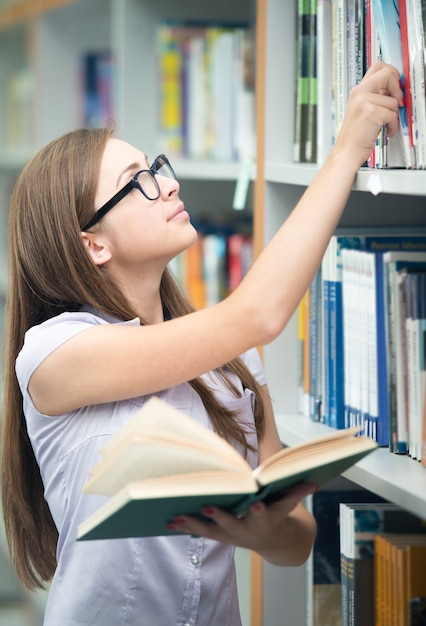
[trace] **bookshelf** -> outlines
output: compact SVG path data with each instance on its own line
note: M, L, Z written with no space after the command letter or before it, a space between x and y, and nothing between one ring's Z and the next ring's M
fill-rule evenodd
M243 210L233 210L235 186L243 166L239 162L175 157L163 149L158 128L160 93L159 89L157 27L166 20L190 24L239 25L255 26L255 0L228 3L223 0L202 8L195 0L185 0L177 4L171 0L156 4L145 0L48 0L36 3L25 0L17 0L0 6L0 194L5 206L14 178L31 155L40 147L55 137L76 127L84 125L83 58L89 52L110 51L113 61L109 80L113 114L111 118L119 137L141 148L151 158L164 151L170 156L181 185L181 195L195 223L201 230L210 224L214 228L246 232L251 229L253 208L252 189L256 171L254 163L250 164L248 191Z
M264 153L263 165L258 164L257 186L261 187L255 196L255 238L258 252L286 218L319 169L315 164L295 164L292 159L295 105L293 96L294 74L295 25L297 1L284 3L279 0L258 0L257 18L264 28L263 38L258 35L258 45L263 44L265 50L257 52L266 58L263 76L257 75L258 84L265 84L263 106L265 113L263 119L258 119L258 151ZM363 168L358 173L347 209L341 221L342 226L409 226L426 224L426 172L399 170L386 171ZM327 426L314 422L298 413L297 360L297 325L295 315L282 335L263 350L268 381L275 408L280 436L284 444L291 445L314 437L326 432ZM379 449L343 475L357 486L374 492L423 517L426 513L426 471L412 459L391 454L387 449ZM265 565L263 575L263 624L282 623L282 615L286 615L286 622L295 626L307 626L310 611L306 575L303 569L292 571L282 570ZM376 197L370 191L372 184L378 184L381 191Z
M49 0L35 3L31 0L19 0L11 5L0 3L0 197L3 209L0 224L6 224L7 199L14 177L34 150L59 134L80 125L80 104L76 96L78 80L78 57L87 49L109 46L115 58L114 99L117 130L120 137L142 147L150 155L157 154L155 125L158 97L156 86L155 25L165 18L227 22L256 21L257 38L256 65L257 164L252 167L251 179L256 181L246 211L250 214L253 195L255 247L260 250L288 215L319 169L317 165L293 164L294 76L294 53L296 0L241 0L201 3L194 0L164 0L160 3L143 0ZM425 225L426 171L378 171L360 170L341 225ZM264 349L264 359L281 437L284 443L292 444L324 432L325 426L316 424L297 414L296 323L294 318L279 339ZM306 576L303 568L287 570L264 565L261 580L258 560L253 560L251 626L278 624L284 620L293 626L306 626L307 599ZM353 482L399 504L416 514L425 514L426 507L426 473L412 460L391 455L385 450L379 450L344 475ZM240 164L182 159L174 162L188 209L201 216L221 214L228 219L236 218L231 206ZM17 142L12 148L8 139L6 86L11 75L25 69L31 107L30 141ZM378 197L371 194L372 175L382 190ZM6 287L1 273L0 290L3 299ZM2 237L0 253L4 262L5 241Z

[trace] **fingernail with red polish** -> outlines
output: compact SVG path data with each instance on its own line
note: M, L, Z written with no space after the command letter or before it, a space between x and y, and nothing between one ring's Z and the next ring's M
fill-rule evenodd
M202 513L207 516L209 517L214 516L215 512L215 510L211 507L205 507L202 509Z

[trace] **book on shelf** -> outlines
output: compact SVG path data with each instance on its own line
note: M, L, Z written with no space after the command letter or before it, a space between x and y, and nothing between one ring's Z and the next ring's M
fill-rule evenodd
M296 112L293 160L297 162L316 162L317 126L317 83L316 60L317 51L316 38L317 34L316 19L317 6L315 0L298 0L297 5L296 60Z
M298 339L298 353L297 357L298 377L298 404L299 412L303 415L310 416L311 406L311 402L310 391L312 387L311 376L313 372L312 368L311 333L311 322L313 318L311 314L311 289L308 288L299 303L297 311Z
M185 290L194 306L199 309L215 304L225 297L238 286L250 267L253 259L253 236L242 232L238 233L220 229L211 224L201 224L199 228L197 240L193 246L176 257L170 264L170 268L178 282Z
M425 566L426 560L426 542L420 545L407 544L406 553L403 557L406 561L407 579L407 584L402 587L407 589L407 595L402 600L402 605L405 614L407 605L412 601L419 598L425 598L426 594L426 570ZM424 609L423 618L426 618L426 611Z
M327 0L318 0L317 5L317 58L318 130L318 163L324 160L322 125L328 128L330 120L324 117L326 109L323 104L328 102L332 123L329 140L332 144L340 131L349 93L373 63L380 58L396 67L400 73L405 95L405 104L400 110L400 131L395 137L387 138L385 126L378 136L375 148L367 164L377 168L400 167L424 169L426 159L426 109L424 53L425 43L425 7L421 0L332 0L328 5ZM308 89L306 88L296 107L296 127L300 136L308 129L301 124L303 107L308 108ZM308 43L307 22L299 19L299 36L296 41L300 50L303 36ZM328 36L324 32L324 14L330 12L328 20L331 30ZM304 76L299 53L296 77ZM309 11L308 0L300 0L303 10ZM304 66L307 75L308 61ZM306 51L306 60L310 55Z
M322 485L373 451L378 446L372 439L358 435L358 429L338 431L279 451L253 470L237 450L218 435L177 409L153 396L100 450L101 460L92 468L83 493L113 496L78 527L78 539L93 539L172 534L176 532L166 527L179 514L200 515L203 506L218 506L236 514L244 514L255 501L271 502L283 496L292 485L307 481Z
M408 303L413 314L403 319L403 338L409 359L404 370L402 356L398 358L399 367L404 373L404 402L410 402L413 409L411 421L418 426L412 432L413 442L410 447L414 458L419 458L423 402L423 382L424 349L419 337L424 324L422 315L426 315L423 272L414 273L414 268L406 270L410 256L420 259L425 255L426 237L422 231L399 230L397 235L393 229L367 229L342 229L332 237L321 264L320 304L310 308L310 328L313 335L318 332L322 337L319 349L322 355L320 362L316 357L315 346L311 343L309 356L311 372L309 393L321 397L321 420L330 426L338 428L359 425L382 446L388 446L391 434L395 429L396 358L393 354L395 343L393 299L399 293L395 286L391 300L388 284L389 267L386 259L393 257L405 260L405 274L409 274L406 282L413 281ZM406 446L391 445L392 451L407 452L408 440ZM320 394L312 388L316 379L321 381ZM321 314L320 329L315 317ZM317 415L311 413L312 419L318 419ZM319 361L323 371L317 369Z
M408 626L424 626L426 615L426 596L420 596L409 600L408 615Z
M179 40L172 25L164 24L158 29L157 41L159 72L159 94L160 100L159 125L161 134L160 143L171 156L183 154L183 57Z
M220 302L226 296L227 292L227 239L223 233L207 233L203 238L203 273L205 285L206 307Z
M396 533L400 537L421 535L422 541L426 542L426 522L420 518L392 503L370 501L354 503L348 502L340 504L340 549L342 565L342 610L343 626L362 626L375 623L375 617L379 604L377 600L377 587L383 577L383 571L375 555L375 548L376 536L388 533ZM386 626L390 626L394 623L402 626L402 622L385 621ZM399 588L394 584L392 593L395 598Z
M391 64L396 67L400 74L402 83L404 86L404 69L403 65L400 23L400 16L398 3L393 0L372 0L372 7L377 28L380 43L381 55L384 62ZM402 149L403 161L392 163L388 154L389 165L402 166L409 168L415 167L415 162L414 149L410 142L410 133L409 126L411 123L407 116L407 109L405 105L400 108L399 123L399 133L395 136L400 142ZM389 139L389 144L394 144L397 139Z
M242 280L250 267L253 257L252 236L241 233L232 233L227 238L227 284L229 293L235 290Z
M327 157L333 145L333 116L332 85L330 69L332 62L331 12L332 4L332 0L317 0L317 44L316 48L317 84L317 163L323 163Z
M416 410L417 398L417 386L422 384L419 344L417 339L414 349L411 341L407 341L407 322L410 329L410 324L407 318L407 305L410 312L410 302L414 291L407 292L404 288L404 278L406 286L409 282L407 272L416 272L424 273L426 269L426 252L413 252L401 253L389 251L383 255L383 261L385 265L386 321L387 326L388 364L390 446L392 451L404 454L410 451L409 441L410 437L410 419L411 421L411 433L415 439L419 440L419 424L422 419L419 406ZM408 344L413 347L416 355L415 359L416 363L414 370L409 371ZM420 303L425 294L416 290L415 296ZM418 288L424 287L425 283L419 278L414 285ZM417 332L411 334L409 339L417 338ZM418 456L412 447L411 452L414 457ZM410 407L410 400L416 399Z
M308 104L307 135L304 155L306 162L313 163L317 163L317 127L318 123L317 118L318 110L317 87L317 0L310 0L309 16L309 45L308 68L309 91Z
M403 79L404 81L403 85L404 91L408 130L408 143L411 151L414 152L415 148L413 111L411 77L410 58L409 47L408 24L407 5L410 0L399 0L398 2L400 35L401 43L401 52Z
M415 163L417 169L424 169L426 165L426 114L425 67L424 52L426 44L425 34L426 8L424 0L400 0L399 5L401 16L401 38L403 39L405 32L402 28L403 8L405 7L408 58L408 70L410 83L411 123ZM408 90L406 87L405 91L406 99Z
M341 502L383 502L382 498L370 492L362 490L351 490L331 483L311 496L312 504L311 509L317 525L317 532L308 567L308 584L309 604L311 608L311 618L308 622L308 626L349 626L342 621L342 596L340 550L340 515L339 508Z
M82 91L83 125L88 128L94 128L103 126L111 122L114 118L113 94L114 66L113 56L110 50L100 50L98 51L89 51L83 54L82 61Z
M426 536L422 527L420 535L414 531L405 532L401 530L396 533L377 534L374 539L375 567L375 591L376 595L375 610L375 625L380 626L408 626L409 609L411 600L426 595L426 580L424 564L426 556Z
M361 81L366 69L365 58L366 58L365 49L365 4L364 0L347 0L346 4L348 63L348 93Z
M347 17L347 7L346 0L332 0L332 42L333 42L331 71L332 75L333 118L333 137L335 141L340 131L344 116L348 97L348 39L347 32L348 28Z
M190 158L207 158L224 161L253 157L255 141L254 106L254 72L253 35L248 24L221 24L205 22L165 21L159 24L157 36L159 99L158 142L164 151L175 156Z
M322 396L323 358L322 349L323 345L322 326L322 305L321 290L322 276L320 267L311 283L309 290L308 332L309 334L308 350L306 356L309 363L309 382L307 390L307 394L309 398L309 408L308 415L315 421L321 421L322 411Z
M421 331L421 342L423 346L423 392L422 401L423 399L422 408L422 420L421 429L420 452L420 461L423 467L426 467L426 329Z

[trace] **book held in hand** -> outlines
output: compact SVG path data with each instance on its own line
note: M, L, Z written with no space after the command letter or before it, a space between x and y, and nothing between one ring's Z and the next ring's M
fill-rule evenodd
M100 451L102 458L91 471L83 492L113 496L79 526L77 539L81 540L176 534L166 526L178 515L200 515L204 506L217 506L238 515L244 513L255 502L261 500L267 503L281 498L290 487L301 482L313 482L320 486L344 471L377 447L376 441L364 436L357 436L358 428L342 430L278 451L253 471L237 450L219 436L190 417L157 398L151 398Z

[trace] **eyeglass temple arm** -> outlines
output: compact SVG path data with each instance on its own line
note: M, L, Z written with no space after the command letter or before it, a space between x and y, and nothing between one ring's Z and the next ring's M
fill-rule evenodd
M119 191L95 213L91 220L82 228L83 231L87 230L101 219L112 208L134 188L137 184L133 179L128 183Z

